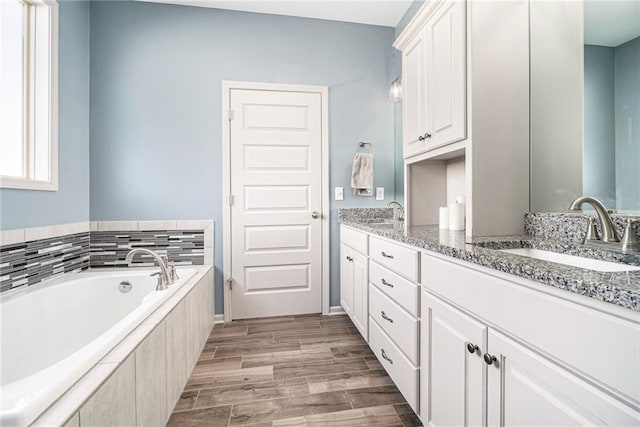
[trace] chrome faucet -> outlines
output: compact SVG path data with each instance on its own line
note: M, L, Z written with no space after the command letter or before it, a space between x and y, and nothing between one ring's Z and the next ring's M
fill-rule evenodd
M605 242L619 242L620 238L614 224L608 211L603 204L596 198L588 196L583 196L574 200L569 207L569 210L574 211L581 211L581 206L585 203L590 204L595 210L597 214L599 222L600 222L603 235L601 240Z
M168 286L173 283L170 275L164 260L155 252L148 249L142 248L137 248L128 252L126 257L126 261L130 263L135 255L139 253L150 255L160 267L160 272L153 273L151 276L158 276L158 280L156 290L166 290Z
M401 216L398 217L398 221L404 221L405 217L405 210L402 204L395 200L393 200L388 203L389 208L390 207L391 207L395 204L401 211ZM395 218L395 213L394 216Z

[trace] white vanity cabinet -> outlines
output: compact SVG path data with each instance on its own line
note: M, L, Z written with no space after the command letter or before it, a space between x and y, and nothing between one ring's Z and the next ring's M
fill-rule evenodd
M425 424L442 424L455 425L484 424L483 408L486 402L486 424L491 425L640 425L640 317L633 312L578 296L514 278L455 260L423 252L422 265L421 408L420 416Z
M465 139L466 131L466 1L444 0L439 2L432 1L430 5L425 6L427 11L425 21L416 25L415 29L409 29L410 33L395 44L402 51L403 117L403 139L404 157L408 158L435 148Z
M359 331L366 341L368 341L368 259L367 255L368 249L368 236L369 235L341 225L340 275L340 291L341 305Z

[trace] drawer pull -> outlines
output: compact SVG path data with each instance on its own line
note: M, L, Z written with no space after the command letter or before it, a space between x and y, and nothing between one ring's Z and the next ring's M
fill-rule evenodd
M393 323L393 319L389 318L385 313L384 311L381 311L381 317L385 320L390 321L388 322Z
M395 258L391 255L386 254L383 250L381 253L382 256L386 258L392 259Z
M382 277L381 282L382 284L388 286L392 288L394 287L394 285L388 282L383 278Z
M480 350L478 346L474 344L470 343L467 344L467 348L469 352L469 353L474 354L475 352Z
M385 349L381 349L381 353L383 358L384 359L390 363L393 364L393 361L387 356L385 351L383 350Z

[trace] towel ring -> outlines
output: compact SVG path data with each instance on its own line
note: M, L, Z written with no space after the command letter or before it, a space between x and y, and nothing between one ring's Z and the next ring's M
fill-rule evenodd
M361 148L363 148L368 145L371 150L372 154L373 152L373 145L371 143L363 141L359 141L358 143L358 147Z

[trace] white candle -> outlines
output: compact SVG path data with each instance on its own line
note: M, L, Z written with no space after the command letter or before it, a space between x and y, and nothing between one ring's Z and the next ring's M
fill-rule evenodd
M465 210L465 205L461 203L454 202L449 204L449 209L448 207L449 215L449 230L458 231L464 230L465 226L464 224Z

